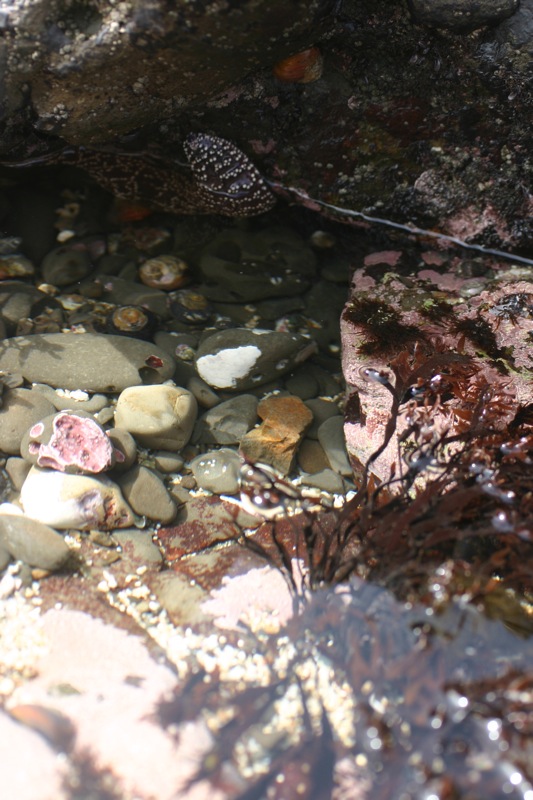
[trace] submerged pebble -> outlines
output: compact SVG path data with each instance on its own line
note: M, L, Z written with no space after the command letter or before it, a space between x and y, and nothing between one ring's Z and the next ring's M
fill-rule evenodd
M20 452L21 441L24 435L31 426L37 423L43 418L53 414L54 408L48 400L41 394L33 390L21 388L17 388L4 391L0 411L0 450L4 453L17 456Z
M28 382L45 383L51 387L94 392L118 392L130 386L164 381L171 377L174 371L174 363L167 353L159 349L156 345L127 337L86 333L82 334L58 333L16 337L0 342L0 370L21 373Z
M141 445L155 449L180 450L189 441L197 413L197 404L193 395L185 389L169 385L132 387L123 391L118 399L115 414L115 424L131 433Z
M0 514L0 548L6 551L12 559L21 561L30 566L52 571L58 569L65 564L69 557L71 552L63 537L51 528L34 519L21 515Z
M198 421L195 432L195 440L213 444L238 444L246 433L253 427L257 419L257 409L258 401L255 396L248 394L243 394L220 403L203 414Z
M45 256L41 264L41 273L45 282L58 287L68 286L81 280L88 276L94 268L88 251L82 243L63 245L55 248Z
M208 452L192 460L190 466L199 488L218 494L234 494L238 492L240 484L240 475L241 459L235 451L228 448L222 448L218 450Z
M49 468L64 472L79 474L97 474L111 469L115 461L115 456L113 446L104 429L88 414L63 411L40 420L32 425L26 434L21 445L21 454L36 466Z
M325 452L331 468L341 475L348 477L352 475L353 471L348 458L344 435L344 421L342 416L338 415L334 415L322 423L318 430L318 440L322 446Z
M124 474L117 477L117 481L125 498L136 514L147 517L157 522L168 524L173 520L176 514L176 506L161 479L151 470L141 465L137 465Z
M196 355L196 369L200 377L213 388L241 391L259 386L272 380L277 379L310 356L316 349L314 342L300 335L272 331L242 328L229 328L207 337L199 346Z
M118 487L107 478L82 475L70 475L53 470L33 466L22 487L20 494L20 501L24 511L28 516L45 524L61 529L77 528L81 530L95 528L106 530L131 526L135 520L133 513L124 500Z

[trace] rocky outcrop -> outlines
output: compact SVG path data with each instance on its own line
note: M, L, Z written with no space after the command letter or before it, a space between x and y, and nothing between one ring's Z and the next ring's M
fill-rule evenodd
M3 30L0 45L2 113L2 149L6 157L22 158L58 146L45 135L61 137L60 143L91 145L111 144L130 151L156 147L170 158L184 160L181 144L189 132L209 131L234 143L253 159L266 177L342 206L429 226L492 246L532 247L533 239L529 190L532 166L527 157L532 99L530 44L533 36L533 0L487 0L483 2L360 0L348 2L294 2L176 3L165 0L78 3L61 0L15 0L0 19ZM308 54L294 66L278 62L303 50ZM306 72L305 58L315 59Z

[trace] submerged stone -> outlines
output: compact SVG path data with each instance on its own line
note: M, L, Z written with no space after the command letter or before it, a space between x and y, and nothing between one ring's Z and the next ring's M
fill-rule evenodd
M171 377L174 371L174 363L168 354L153 344L126 337L102 334L55 333L15 337L0 342L0 370L21 373L28 382L45 383L51 387L94 392L118 392L130 386L163 382Z
M115 460L114 448L104 429L89 414L61 412L34 424L27 433L21 446L22 455L36 465L57 470L61 472L92 474L103 472L111 468Z
M82 475L68 475L57 471L32 467L21 489L20 500L25 513L30 517L48 525L61 529L75 528L108 530L131 526L135 520L133 513L124 500L117 485L106 478Z

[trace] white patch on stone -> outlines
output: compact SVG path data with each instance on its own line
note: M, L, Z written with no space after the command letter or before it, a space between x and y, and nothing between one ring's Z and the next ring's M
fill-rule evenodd
M58 529L86 529L95 528L107 530L117 527L126 527L134 523L134 515L125 502L117 486L111 481L103 477L67 474L33 466L28 474L20 491L20 501L25 514L31 518Z
M201 378L212 387L220 389L236 387L238 380L247 376L253 368L262 354L260 349L253 345L248 345L222 350L215 354L210 354L200 357L195 364Z

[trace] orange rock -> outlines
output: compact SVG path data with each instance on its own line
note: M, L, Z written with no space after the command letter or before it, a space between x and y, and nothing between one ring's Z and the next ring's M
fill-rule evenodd
M305 432L313 420L312 412L308 409L300 398L293 396L286 397L270 396L260 402L256 411L263 421L259 426L246 434L242 439L240 445L241 454L253 463L265 463L272 466L281 473L286 475L291 471L298 448Z

